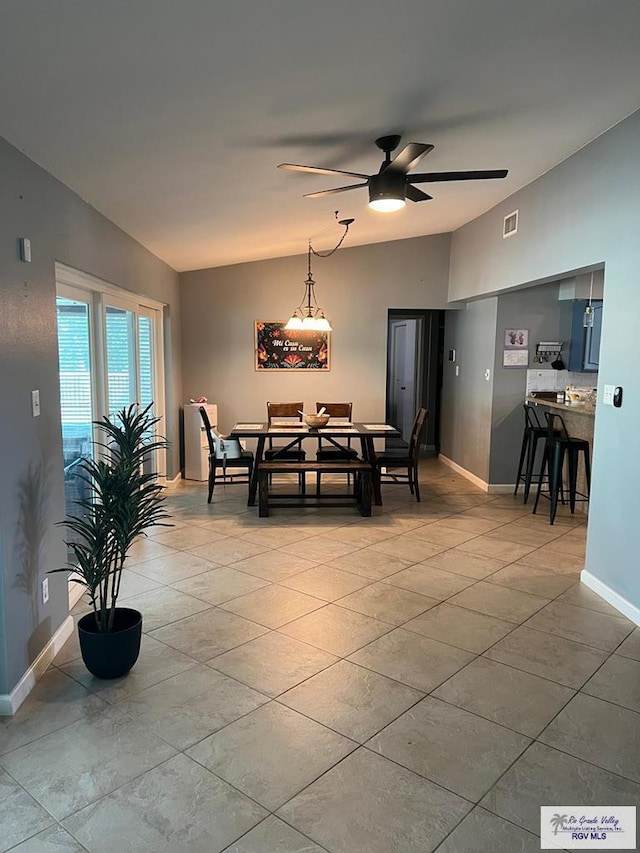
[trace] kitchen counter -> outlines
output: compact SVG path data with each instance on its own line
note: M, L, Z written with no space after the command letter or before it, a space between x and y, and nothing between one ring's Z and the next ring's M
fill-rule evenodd
M571 404L558 402L554 400L547 399L536 396L535 392L525 397L526 402L535 405L545 406L552 409L561 411L566 414L572 414L594 417L596 410L596 406L586 403L575 403Z

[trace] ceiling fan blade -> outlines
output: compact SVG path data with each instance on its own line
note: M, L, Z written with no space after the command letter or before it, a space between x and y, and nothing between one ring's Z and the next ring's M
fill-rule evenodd
M389 165L385 167L385 171L390 172L401 172L406 174L412 168L426 155L433 150L434 146L430 144L416 143L409 143L399 152Z
M369 184L366 183L362 183L360 184L352 185L344 187L334 188L317 192L306 194L302 197L307 198L319 198L354 189L356 188L365 187Z
M431 200L433 197L414 186L407 184L406 189L406 198L414 202L418 202L426 200Z
M329 168L316 167L294 164L284 163L278 165L278 168L288 170L314 174L331 175L345 175L358 178L363 178L368 180L369 175L348 171L331 169Z
M434 182L459 181L472 180L499 179L504 178L508 175L508 170L482 170L478 171L467 171L445 172L421 173L411 174L410 179L413 183Z

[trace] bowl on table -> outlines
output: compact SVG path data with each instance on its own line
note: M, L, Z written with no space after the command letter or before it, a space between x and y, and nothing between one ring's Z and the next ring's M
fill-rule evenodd
M329 414L303 414L304 422L311 428L317 428L326 426L329 422L330 416Z

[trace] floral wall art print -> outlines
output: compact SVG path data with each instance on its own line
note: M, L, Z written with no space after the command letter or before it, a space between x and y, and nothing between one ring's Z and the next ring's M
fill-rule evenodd
M330 370L330 333L317 331L289 331L284 328L285 323L255 321L255 370Z

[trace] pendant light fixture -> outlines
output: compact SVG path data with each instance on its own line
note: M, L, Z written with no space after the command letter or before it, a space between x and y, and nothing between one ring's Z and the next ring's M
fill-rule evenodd
M589 298L588 304L585 308L583 319L583 326L586 328L594 327L595 309L592 304L593 286L593 281L594 275L591 271Z
M285 326L285 330L304 331L332 331L332 327L326 318L323 310L317 303L315 293L315 283L312 273L312 255L319 257L328 257L336 252L343 242L349 230L350 225L356 220L352 218L338 221L344 228L344 232L334 248L326 252L319 252L314 249L309 238L307 255L308 267L307 279L304 283L305 291L302 301L296 308Z

